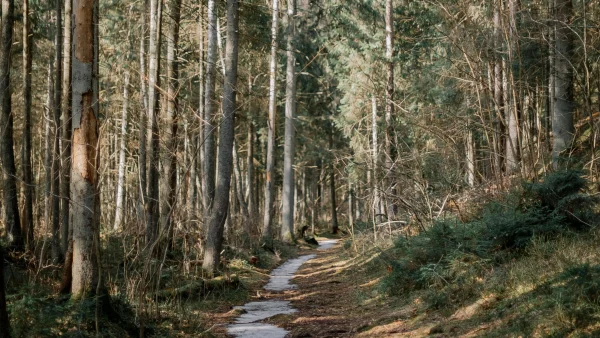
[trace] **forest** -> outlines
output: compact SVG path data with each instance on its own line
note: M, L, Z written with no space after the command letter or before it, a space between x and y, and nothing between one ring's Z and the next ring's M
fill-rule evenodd
M596 0L197 0L0 0L0 322L0 337L388 337L600 337L600 54L600 1ZM253 303L267 300L292 306L279 314L243 322ZM270 283L284 275L294 283L280 289Z

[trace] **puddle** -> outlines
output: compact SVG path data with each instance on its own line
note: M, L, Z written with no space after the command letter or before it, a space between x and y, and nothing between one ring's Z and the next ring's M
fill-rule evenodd
M290 282L294 275L300 267L303 264L309 260L315 258L316 256L314 253L309 255L305 255L298 258L293 259L289 260L277 268L272 271L269 282L263 287L267 290L273 291L277 291L292 290L298 287Z
M290 301L274 300L258 302L250 302L235 309L242 309L246 312L236 318L235 322L227 327L228 334L234 337L253 338L284 338L288 332L284 329L271 324L257 323L259 321L281 314L290 314L298 311L291 307ZM269 282L265 285L265 289L271 291L282 291L294 289L298 287L290 282L301 265L316 257L315 253L299 257L288 261L272 271ZM337 240L324 240L319 243L318 250L326 250L332 247L336 244Z

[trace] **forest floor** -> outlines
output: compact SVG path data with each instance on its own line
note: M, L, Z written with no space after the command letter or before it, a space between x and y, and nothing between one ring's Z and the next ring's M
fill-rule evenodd
M369 261L378 258L361 256L351 257L348 250L344 250L341 241L329 250L321 251L304 249L299 251L298 255L316 253L317 257L303 264L292 281L299 288L282 292L272 292L264 290L261 285L255 284L250 289L250 301L281 300L291 301L292 305L298 312L287 315L278 315L261 321L281 327L289 331L288 337L340 337L427 336L435 332L437 323L436 318L414 318L417 314L415 306L399 306L391 299L383 298L373 290L384 271L368 271ZM209 321L214 323L211 333L219 337L227 337L226 324L231 322L241 313L235 309L231 311L211 314Z

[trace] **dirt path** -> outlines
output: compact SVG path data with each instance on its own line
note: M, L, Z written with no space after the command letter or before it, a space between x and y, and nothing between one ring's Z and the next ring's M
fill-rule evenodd
M313 250L301 252L305 254L316 254L316 257L303 264L293 278L292 283L297 285L297 289L281 291L269 291L258 289L251 302L261 302L271 300L289 301L296 312L279 315L262 320L261 323L271 324L289 331L287 337L367 337L426 336L429 332L429 327L411 328L410 321L415 315L413 307L404 307L400 310L394 310L389 300L373 297L372 287L378 280L369 280L365 262L350 258L342 248L342 240L337 245L325 251ZM226 315L230 324L241 313L234 310ZM225 331L217 330L218 336L226 336Z

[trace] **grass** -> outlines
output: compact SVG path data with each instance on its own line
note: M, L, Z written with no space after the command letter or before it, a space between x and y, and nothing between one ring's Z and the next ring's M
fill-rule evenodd
M586 182L578 172L560 172L535 183L527 183L483 206L474 206L480 213L463 222L456 218L439 219L426 229L414 236L396 238L392 245L386 240L375 243L367 227L357 235L359 252L366 264L355 271L373 280L381 279L368 290L362 289L356 296L356 302L366 304L376 299L387 304L392 304L397 311L412 309L410 320L391 319L365 330L364 335L382 335L386 332L406 332L416 336L435 334L495 337L517 336L538 337L600 337L600 232L597 221L598 203L596 196L585 193ZM347 243L343 246L349 254L352 250L353 244ZM365 257L377 257L368 261Z

